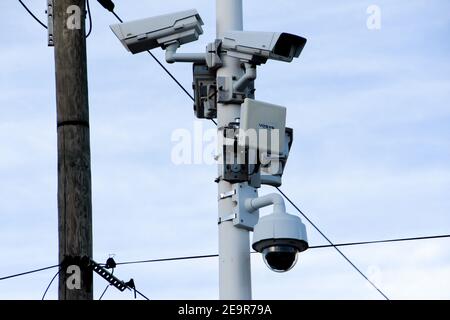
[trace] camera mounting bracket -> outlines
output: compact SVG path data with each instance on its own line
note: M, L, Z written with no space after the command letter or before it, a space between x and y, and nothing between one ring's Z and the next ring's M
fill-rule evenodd
M220 224L226 221L233 221L234 227L241 228L246 230L253 231L254 227L258 221L259 217L259 210L249 211L246 206L246 199L253 199L258 197L257 189L252 187L246 182L244 183L238 183L233 185L233 190L228 194L221 195L219 201L226 199L231 197L233 204L233 212L226 216L220 217L218 223Z

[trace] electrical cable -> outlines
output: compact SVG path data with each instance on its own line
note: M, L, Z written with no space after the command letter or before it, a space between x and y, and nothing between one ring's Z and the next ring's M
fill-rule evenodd
M120 23L123 23L123 20L119 17L115 11L111 11L112 13Z
M216 254L212 254L210 255L188 256L184 257L170 258L157 259L147 260L132 261L124 262L120 262L116 264L118 265L127 265L134 264L151 263L160 262L175 261L184 260L201 259L218 257L218 255Z
M137 293L142 297L147 300L151 300L147 297L142 293L138 290L134 288L131 290L133 290Z
M438 235L434 236L425 236L421 237L405 238L392 239L382 240L369 241L357 242L345 243L335 244L333 245L337 247L354 246L364 245L379 244L385 243L402 242L411 241L426 240L437 239L450 238L450 235ZM314 249L327 248L334 247L331 245L320 245L316 246L310 247L310 249Z
M407 238L400 238L383 240L379 240L359 242L340 243L332 245L323 245L311 246L307 249L316 249L329 248L351 246L368 245L385 243L402 242L424 240L450 238L450 234L446 235L428 236L419 237ZM215 258L220 256L217 254L212 254L208 255L189 256L172 258L156 259L142 260L122 262L118 262L117 265L124 265L139 264L148 263L165 262L174 261L189 260L200 259ZM252 252L252 254L259 253L257 252Z
M42 26L46 29L47 29L47 26L33 14L29 8L21 1L23 0L18 0L19 2L32 17Z
M59 268L58 272L54 275L47 287L43 295L41 300L44 300L46 295L48 291L51 286L51 285L55 279L60 273L62 269L63 268Z
M299 207L294 204L279 187L275 187L291 205L310 223L322 236L329 243L356 271L374 288L387 300L389 300L389 299L386 294L371 281L353 262L334 244L331 241L299 208Z
M106 292L111 285L109 284L108 284L101 295L98 300L100 300L98 301L102 300L103 297Z
M87 39L90 35L92 31L93 27L92 17L91 13L89 0L86 0L86 5L88 14L89 22L89 30L87 34L86 33L86 37Z
M339 247L354 246L367 245L388 243L401 242L415 241L426 240L432 240L450 238L450 233L445 235L425 236L420 237L400 238L380 240L357 242L339 243L332 245L323 245L311 246L307 249L315 249L330 248ZM121 262L117 263L117 265L123 265L138 264L149 263L164 262L175 261L188 260L199 259L214 258L220 256L217 254L212 254L208 255L188 256L183 257L169 258L158 259L140 260L135 261ZM5 280L16 277L50 269L58 267L60 265L55 265L44 268L34 270L13 275L7 276L0 278L0 281ZM251 253L257 253L256 251Z
M108 289L111 285L112 284L108 284L106 287L98 300L101 300ZM112 276L114 273L114 269L113 267L111 274Z
M0 278L0 281L6 280L12 278L19 277L21 276L30 274L38 272L43 271L54 268L59 267L59 265L54 265L52 266L51 266L43 268L33 270L20 273L7 276L3 277Z
M450 234L443 235L425 236L418 237L400 238L380 240L356 242L340 243L329 245L323 245L311 246L307 249L315 249L332 248L350 246L354 246L378 244L388 243L403 242L426 240L432 240L450 238ZM187 260L214 258L219 257L218 253L217 254L206 255L190 256L171 258L132 261L116 263L119 265L124 265L137 264L150 263L163 262ZM7 276L0 278L0 281L34 273L58 267L60 265L55 265L43 268L42 268ZM60 269L51 280L41 300L43 300L52 283L59 273L62 270ZM150 300L143 294L140 291L136 290L139 295L147 300ZM99 300L103 297L110 285L108 285L103 292ZM251 252L253 255L259 252ZM135 290L134 288L130 288L131 290Z
M150 55L160 66L174 81L186 94L192 101L195 101L194 97L190 94L187 90L175 77L157 58L150 50L147 50L147 51Z

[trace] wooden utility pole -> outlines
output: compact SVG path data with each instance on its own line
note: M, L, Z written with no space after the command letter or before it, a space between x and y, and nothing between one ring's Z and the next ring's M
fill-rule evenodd
M58 151L58 216L59 238L59 260L61 264L68 257L92 257L92 220L90 147L87 72L85 26L85 0L55 0L53 9L54 17L54 37L56 84ZM73 288L73 284L77 282L76 275L67 274L67 266L61 270L59 277L59 300L91 300L93 296L92 270L82 268L79 279L80 289ZM71 286L67 286L67 278L74 281Z

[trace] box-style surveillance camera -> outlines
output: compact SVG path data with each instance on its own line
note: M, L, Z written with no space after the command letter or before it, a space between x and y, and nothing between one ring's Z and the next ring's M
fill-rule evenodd
M261 167L260 178L261 184L268 185L276 187L280 187L282 184L282 177L288 160L294 137L293 130L294 129L286 127L285 133L284 145L279 155L280 156L270 157L268 155L267 159L262 159L261 163Z
M126 49L134 54L160 47L164 49L170 44L177 43L180 45L198 40L199 37L203 32L202 26L203 22L197 11L193 9L185 11L138 20L112 25L110 27L114 33L122 43Z
M287 109L282 106L246 98L241 106L240 126L239 145L253 150L257 150L261 153L280 154L283 150L285 142L286 118Z
M291 62L295 58L299 57L307 41L305 38L295 35L287 33L259 32L235 31L224 33L222 44L222 48L227 51L228 55L233 56L240 59L244 62L248 62L259 65L267 62L268 59L272 59L287 62Z

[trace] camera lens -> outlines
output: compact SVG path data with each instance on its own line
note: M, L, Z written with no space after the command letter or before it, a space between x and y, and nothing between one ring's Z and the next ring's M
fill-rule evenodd
M265 248L262 252L263 259L267 266L272 270L276 272L284 272L288 271L294 267L297 261L298 255L298 251L296 248L289 246L283 246L277 245L279 246L272 246Z

